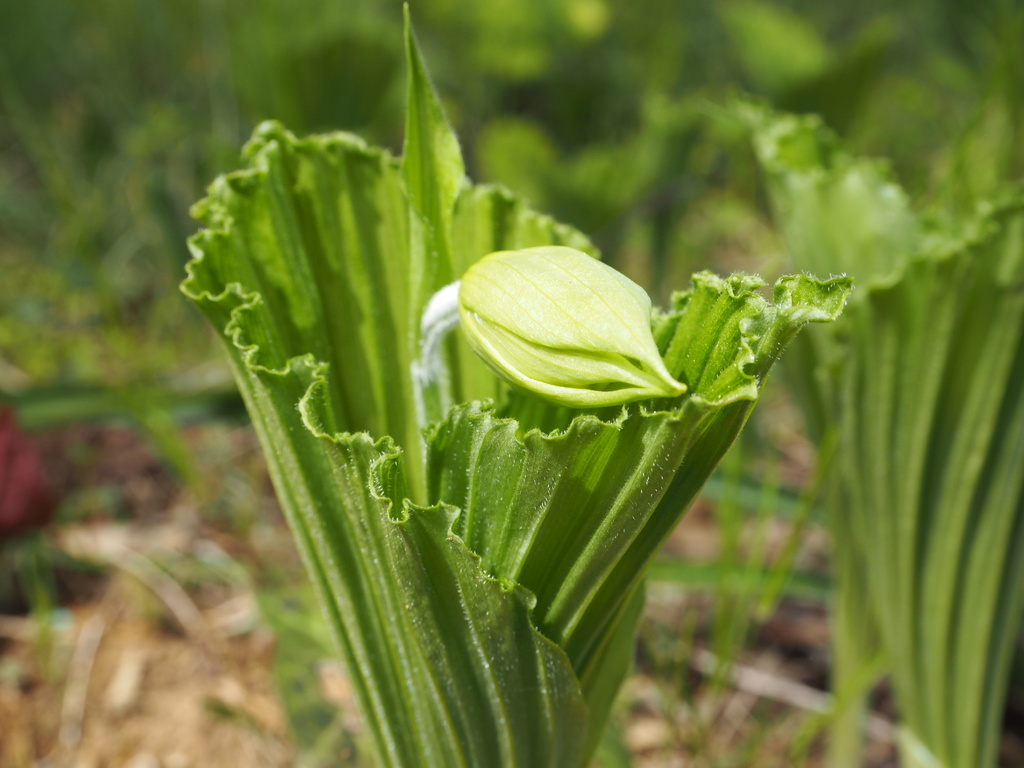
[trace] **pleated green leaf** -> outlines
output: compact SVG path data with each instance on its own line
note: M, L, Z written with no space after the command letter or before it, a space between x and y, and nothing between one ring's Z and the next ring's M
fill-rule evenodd
M850 283L801 277L780 281L773 304L761 297L759 278L697 275L692 292L677 296L671 311L655 316L652 331L668 370L690 388L685 396L638 403L621 412L576 414L513 396L460 341L450 340L443 353L455 407L423 437L417 405L421 315L431 295L490 252L556 244L593 252L584 236L532 211L506 192L465 182L458 150L407 25L410 94L405 155L401 161L342 132L299 139L274 122L260 126L243 152L246 168L218 179L193 211L205 227L189 241L193 256L183 288L222 337L286 516L350 677L378 763L395 768L573 768L586 766L631 659L646 566L740 430L774 360L804 322L832 320L842 309Z
M278 494L343 653L379 757L385 765L575 765L588 722L577 683L563 652L537 632L529 621L530 595L521 589L486 577L471 552L448 532L454 509L415 510L404 501L412 495L397 449L359 434L333 440L325 436L347 429L400 430L414 415L393 399L409 386L407 377L386 373L380 357L402 360L401 346L383 342L323 344L321 329L342 326L374 286L367 277L302 282L303 272L331 273L322 256L327 249L316 228L254 226L276 194L297 208L304 199L273 183L293 151L307 161L302 170L356 166L377 183L369 188L390 191L387 159L342 136L301 143L268 125L256 141L274 136L254 157L269 167L220 180L198 212L214 223L230 222L230 229L206 229L191 243L198 255L185 289L224 332L240 386L265 451ZM349 275L363 261L353 256L333 263ZM349 373L315 387L330 367ZM307 239L301 256L289 258L288 244ZM287 297L308 291L302 308L294 311ZM295 356L302 348L315 350L333 363L317 363L315 355ZM388 195L371 201L386 220ZM362 408L349 407L349 396L364 397ZM418 437L410 428L414 448L412 458L418 457ZM392 520L391 511L405 506L404 515ZM340 286L340 298L332 298L330 286ZM321 328L308 322L310 316L321 318ZM369 364L374 343L380 356Z
M535 601L530 593L508 581L499 581L483 573L478 559L452 530L460 511L444 503L425 509L409 504L401 455L386 438L375 444L363 434L332 440L323 434L325 452L345 496L339 500L346 513L363 524L361 551L373 564L362 577L373 579L374 599L388 603L380 613L383 622L378 637L382 643L374 660L373 680L396 678L402 688L383 708L394 742L403 739L401 759L395 764L471 766L574 766L580 759L588 714L566 654L534 628L529 615ZM324 425L317 410L325 404L314 388L302 403L306 427L317 433Z
M873 291L850 325L858 330L848 348L860 364L847 367L838 388L847 406L843 428L851 439L845 467L863 488L850 499L868 551L876 553L869 576L878 599L876 609L908 729L945 767L994 766L1013 643L1024 608L1024 356L1024 269L1019 268L1024 250L1024 199L987 214L971 238L910 262L905 277L890 288ZM1014 269L1018 273L1006 282L998 273Z
M854 274L860 284L893 274L920 243L921 227L903 190L893 180L885 163L851 156L817 116L774 113L749 103L737 107L741 116L755 131L753 139L758 158L765 171L775 217L786 238L787 247L795 265L817 274L846 273Z
M841 311L849 291L849 280L839 279L823 282L806 277L786 278L778 284L774 305L760 297L761 279L745 276L722 279L705 272L695 277L693 291L675 296L673 310L657 319L657 336L670 373L691 385L685 396L631 405L609 420L580 415L563 431L547 433L532 429L523 436L517 420L496 418L491 406L469 403L455 407L448 419L431 431L428 441L428 494L431 501L445 501L465 510L455 528L492 574L520 583L537 596L535 620L544 633L563 646L583 679L593 672L591 662L649 563L739 431L759 393L761 381L792 336L807 322L833 320Z
M830 516L837 552L837 667L852 670L873 655L877 640L885 651L904 728L906 765L925 765L928 759L945 768L994 767L1012 648L1024 606L1024 191L1010 194L998 204L983 206L974 222L949 222L943 229L962 233L957 237L926 232L878 164L848 158L832 136L808 119L761 113L755 144L767 173L774 207L798 266L812 259L817 267L829 263L865 276L840 329L805 334L797 348L806 365L793 373L818 398L804 400L812 422L837 424L842 437L834 463ZM863 254L837 244L855 236L853 218L840 191L856 189L869 238L860 241ZM836 163L806 148L828 146ZM842 753L851 754L848 736L839 735ZM840 760L837 765L857 765L856 754ZM877 625L878 638L863 628ZM817 230L804 225L818 217Z

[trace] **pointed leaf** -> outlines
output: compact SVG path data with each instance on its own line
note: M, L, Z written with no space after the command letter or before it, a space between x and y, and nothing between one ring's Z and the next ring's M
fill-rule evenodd
M412 321L406 328L410 344L414 344L419 327L419 319L431 295L452 280L452 213L460 188L464 183L464 165L457 139L446 119L437 94L426 71L410 20L409 6L404 6L407 71L407 98L406 131L401 164L403 184L411 206L410 219L411 236L409 246L413 256L410 267Z
M411 23L408 4L404 9L408 88L406 119L406 133L402 160L403 180L412 205L428 225L441 236L448 238L453 207L464 180L465 170L458 141L447 121L439 99L427 73Z

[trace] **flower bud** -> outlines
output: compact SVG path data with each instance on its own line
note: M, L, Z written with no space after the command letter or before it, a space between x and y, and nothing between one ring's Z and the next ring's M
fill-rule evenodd
M545 246L515 251L495 252L473 265L462 277L459 293L460 324L471 347L492 370L515 385L554 402L577 408L601 407L649 398L677 396L685 391L685 385L675 380L664 366L651 332L651 302L644 290L617 271L582 252L568 247Z

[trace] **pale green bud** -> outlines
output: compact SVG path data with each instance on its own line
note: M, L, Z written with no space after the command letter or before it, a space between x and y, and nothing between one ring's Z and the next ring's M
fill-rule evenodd
M471 347L492 370L515 385L555 402L577 408L609 406L642 399L677 396L685 391L685 385L675 380L666 369L651 332L651 301L643 289L615 270L580 251L565 247L548 246L493 253L472 266L463 276L459 292L459 311L462 328Z

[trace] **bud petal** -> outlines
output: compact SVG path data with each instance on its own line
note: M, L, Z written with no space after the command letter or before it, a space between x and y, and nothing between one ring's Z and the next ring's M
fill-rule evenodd
M643 399L675 396L684 393L686 387L669 375L650 331L651 301L643 289L607 265L576 249L547 246L514 251L495 252L473 265L462 278L459 296L460 323L471 347L493 371L514 384L554 402L578 408L602 407Z

